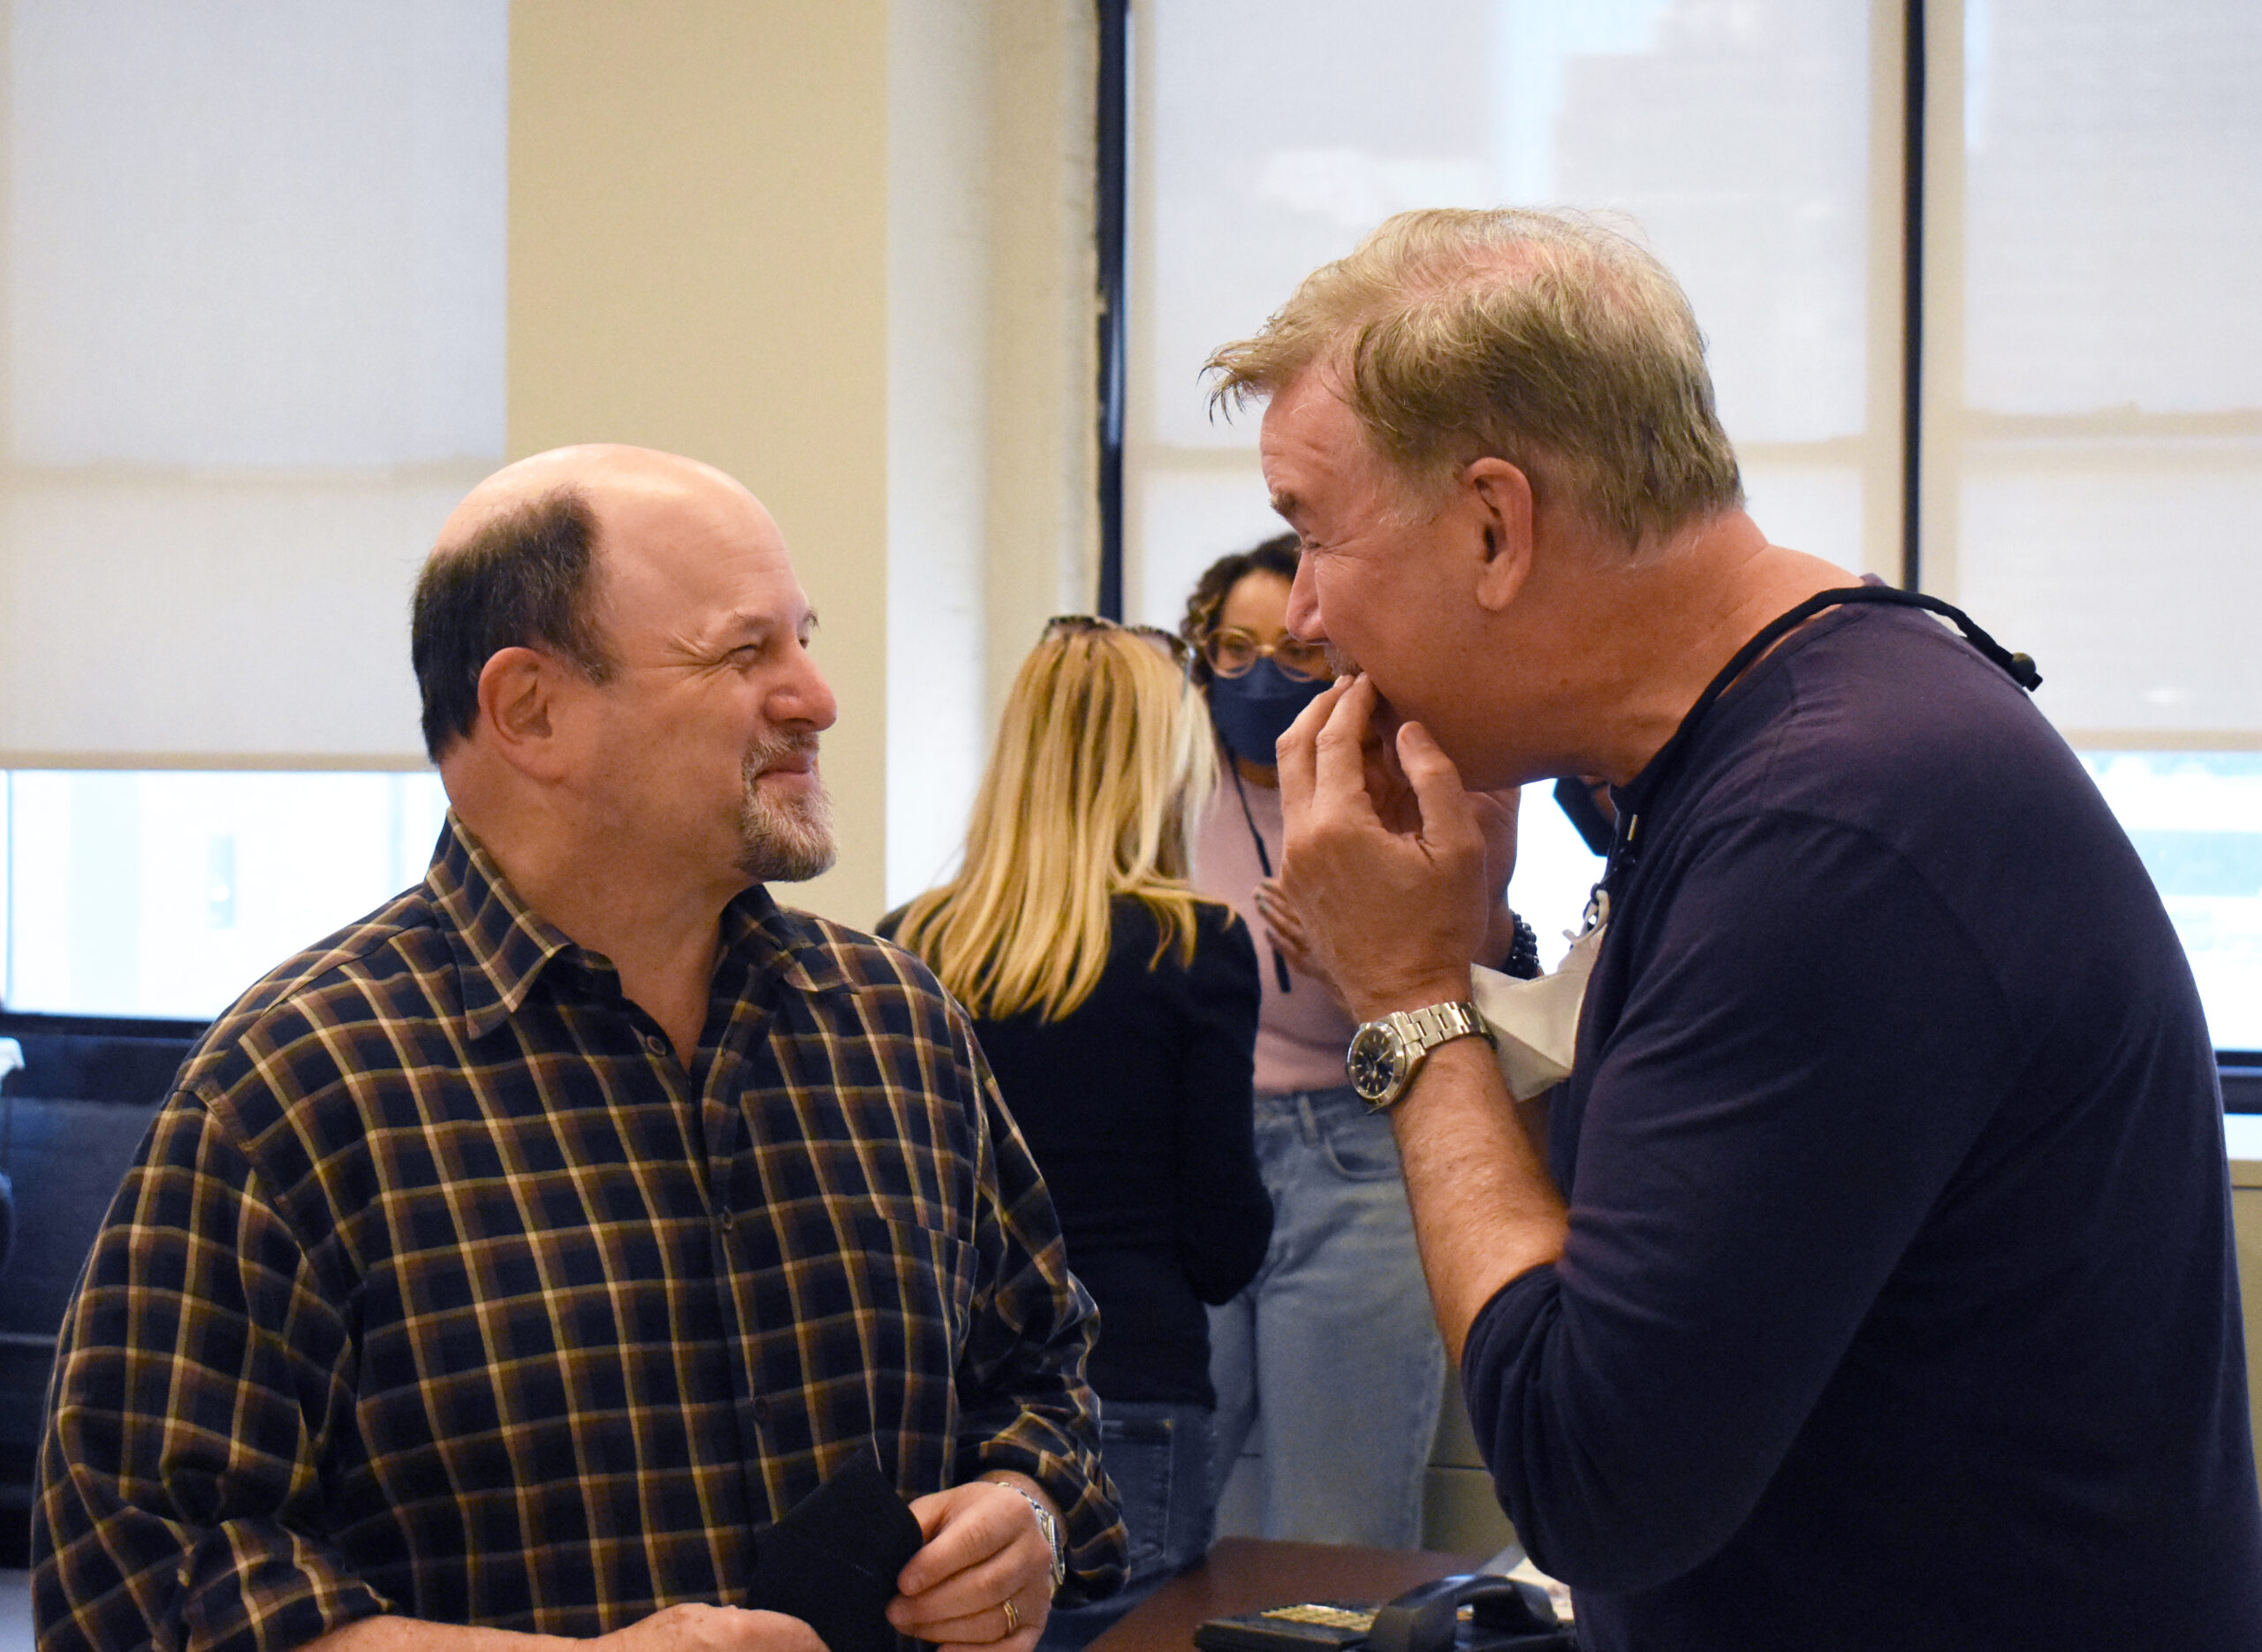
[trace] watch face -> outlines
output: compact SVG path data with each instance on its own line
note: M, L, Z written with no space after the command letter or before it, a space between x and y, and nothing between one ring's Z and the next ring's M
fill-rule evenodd
M1347 1066L1353 1089L1370 1104L1385 1101L1400 1085L1405 1068L1404 1042L1394 1030L1382 1022L1364 1024L1355 1035L1347 1053Z

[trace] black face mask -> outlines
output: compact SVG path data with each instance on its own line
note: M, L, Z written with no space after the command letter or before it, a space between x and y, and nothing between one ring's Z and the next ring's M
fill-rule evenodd
M1233 756L1266 768L1277 764L1275 744L1305 707L1329 686L1327 680L1304 680L1290 676L1268 657L1262 657L1246 672L1236 678L1215 677L1208 686L1209 708L1217 733Z

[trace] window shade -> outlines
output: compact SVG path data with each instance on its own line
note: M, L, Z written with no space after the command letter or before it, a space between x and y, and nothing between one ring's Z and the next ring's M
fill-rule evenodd
M1871 7L1855 0L1777 0L1700 8L1651 0L1429 0L1381 8L1350 0L1253 0L1230 6L1160 0L1137 7L1134 335L1127 534L1131 605L1142 618L1173 621L1196 572L1215 557L1276 530L1257 473L1255 420L1211 421L1199 367L1218 343L1252 332L1314 266L1344 253L1387 214L1412 206L1570 203L1631 214L1689 291L1708 337L1723 417L1743 459L1755 515L1778 539L1856 566L1899 572L1898 64L1875 62ZM1873 120L1872 80L1886 70L1886 119Z
M2262 12L2247 0L2178 0L2174 5L2128 7L2105 0L1970 0L1932 40L1935 87L1928 199L1925 584L1972 609L2001 638L2036 655L2047 680L2037 701L2078 746L2189 748L2262 747L2262 655L2251 635L2262 585Z
M0 488L0 762L11 767L387 767L421 763L414 686L406 661L406 598L415 569L449 507L502 457L506 8L502 0L347 0L191 6L122 0L18 0L9 10L5 472Z

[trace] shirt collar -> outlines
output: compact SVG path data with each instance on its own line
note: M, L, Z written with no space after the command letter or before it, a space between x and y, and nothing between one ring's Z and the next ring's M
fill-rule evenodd
M810 994L852 990L854 984L843 971L839 950L830 943L819 921L808 913L779 906L766 887L757 884L738 894L725 908L721 920L725 958L742 959L757 980L772 974L794 989Z
M435 905L449 922L458 956L467 1034L481 1038L520 1009L544 970L561 957L594 978L618 980L608 960L582 948L528 906L490 854L450 809L424 882ZM780 907L763 885L740 891L725 908L721 922L724 959L741 962L755 981L772 976L796 990L815 994L852 989L816 919Z
M520 1008L543 970L562 954L581 952L571 938L536 915L510 884L498 866L450 808L424 882L435 905L448 921L458 956L467 1032L474 1039L483 1035Z

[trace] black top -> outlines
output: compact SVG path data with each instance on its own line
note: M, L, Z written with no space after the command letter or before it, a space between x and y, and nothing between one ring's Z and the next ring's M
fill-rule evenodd
M1273 1216L1254 1156L1251 1072L1259 994L1255 950L1247 927L1223 905L1201 904L1193 964L1182 966L1174 944L1152 966L1158 927L1144 904L1127 897L1112 904L1109 963L1094 993L1062 1020L1046 1024L1032 1012L974 1023L1007 1108L1020 1125L1054 1200L1073 1270L1099 1303L1102 1324L1087 1375L1103 1399L1212 1405L1205 1303L1225 1303L1251 1280L1266 1254Z
M2250 1648L2262 1642L2262 1555L2214 1059L2185 957L2143 867L2079 762L2005 674L1924 615L1844 608L1791 636L1714 706L1673 774L1639 777L1620 802L1640 812L1642 853L1619 890L1583 1012L1575 1072L1552 1101L1550 1164L1571 1206L1565 1255L1509 1283L1478 1316L1462 1357L1472 1423L1518 1533L1539 1565L1575 1586L1583 1647L1678 1648Z

